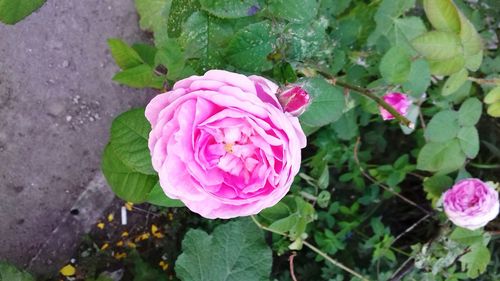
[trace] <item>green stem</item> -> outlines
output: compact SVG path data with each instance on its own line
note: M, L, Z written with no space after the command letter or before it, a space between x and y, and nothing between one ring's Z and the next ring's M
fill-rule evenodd
M395 109L381 98L376 95L369 89L364 88L357 86L338 80L333 76L324 71L315 68L313 72L317 72L326 79L329 83L333 85L337 85L350 90L354 91L363 95L371 99L394 116L394 118L407 127L412 129L415 128L415 124L402 115ZM304 73L307 76L313 74L305 70Z
M500 78L486 79L476 78L472 77L468 77L468 80L475 82L478 84L483 84L496 85L500 85Z
M485 169L498 169L500 168L500 164L487 164L473 163L469 163L469 165L476 168Z
M304 240L305 241L302 241L304 245L316 253L335 266L336 266L359 278L364 281L369 281L369 279L367 279L363 276L355 271L346 266L332 258L322 251L311 244ZM269 228L263 225L253 216L251 216L251 217L253 221L258 227L262 229L282 236L289 237L288 234L277 231Z

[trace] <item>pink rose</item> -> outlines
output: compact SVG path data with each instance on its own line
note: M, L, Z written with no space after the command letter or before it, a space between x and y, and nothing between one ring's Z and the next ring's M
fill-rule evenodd
M447 190L443 195L444 210L449 219L456 225L467 229L474 230L484 226L498 215L500 206L498 192L492 187L478 179L471 178L462 180L454 185L451 189Z
M309 94L301 87L296 85L286 89L282 92L278 94L278 99L283 108L285 112L289 112L292 116L298 116L302 114L306 109L309 104L310 98Z
M391 106L399 113L404 116L407 114L409 106L411 105L411 102L407 95L400 93L394 92L396 93L390 93L383 96L383 100L389 104ZM382 116L383 120L391 120L395 118L393 115L381 107L380 108L380 112Z
M301 159L301 150L306 144L306 139L297 118L283 111L275 95L278 89L276 84L260 76L247 76L220 70L210 70L202 76L193 76L177 82L171 91L157 96L147 105L145 114L152 126L149 141L153 167L158 172L161 186L168 197L181 200L189 209L207 218L229 218L257 214L263 209L274 205L286 195L300 167Z

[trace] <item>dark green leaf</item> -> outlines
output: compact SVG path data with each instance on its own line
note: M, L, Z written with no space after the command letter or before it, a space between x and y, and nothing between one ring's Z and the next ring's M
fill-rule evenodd
M198 0L171 0L171 5L169 14L168 18L167 27L168 36L172 38L179 37L181 33L183 25L190 15L197 11L199 9L199 5Z
M157 48L153 46L147 44L137 43L138 44L133 44L132 47L137 53L143 61L152 67L155 67L155 57L157 50Z
M276 35L272 32L271 24L266 21L252 24L238 31L231 40L226 50L227 59L230 64L242 70L252 72L256 72L268 70L272 68L272 62L268 60L267 56L273 52L276 39Z
M267 1L269 12L274 16L285 19L291 22L307 22L313 19L317 14L319 6L319 1L289 0L271 0Z
M151 126L145 117L143 108L129 110L115 118L112 124L110 141L115 154L129 167L143 174L155 175L156 173L152 168L150 152L148 146L148 139Z
M146 199L147 202L151 204L166 207L183 207L184 205L180 200L172 199L166 196L161 187L159 183L157 183L153 188L148 195Z
M18 269L11 265L5 262L1 261L0 262L0 281L35 281L35 279L29 274L28 273Z
M247 281L260 281L269 280L272 266L272 252L266 244L262 231L249 219L240 219L242 220L233 221L217 227L211 235L201 230L196 229L188 231L183 239L182 246L183 253L178 257L175 266L176 275L183 281L219 280L236 281L246 280Z
M432 200L433 204L435 204L440 198L443 192L445 191L453 185L453 181L450 177L443 175L435 175L431 177L426 179L423 183L424 190L427 194L426 198Z
M110 143L105 148L102 158L102 170L107 181L116 195L124 200L136 203L140 203L145 201L149 193L158 181L158 177L153 175L146 175L139 172L126 165L118 156Z
M212 14L218 17L223 18L238 18L253 15L249 12L251 12L252 7L259 8L263 5L263 0L200 0L200 3L203 9Z
M411 65L411 58L404 48L395 46L390 49L383 57L380 63L380 71L383 77L388 83L395 84L399 84L407 81L408 77L410 73Z

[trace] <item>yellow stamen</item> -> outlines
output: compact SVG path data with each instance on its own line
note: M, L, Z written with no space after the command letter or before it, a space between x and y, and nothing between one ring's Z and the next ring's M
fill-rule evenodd
M230 143L225 143L224 146L224 150L229 153L233 153L233 148L234 144Z

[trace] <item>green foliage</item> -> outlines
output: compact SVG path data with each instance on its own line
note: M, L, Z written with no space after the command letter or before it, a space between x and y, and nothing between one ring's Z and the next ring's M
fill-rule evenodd
M28 273L18 269L15 267L5 262L0 262L0 281L35 281L35 279Z
M241 219L216 227L211 235L199 229L191 229L185 236L182 243L183 252L177 259L175 266L175 270L178 277L184 281L215 280L245 280L252 281L269 280L272 262L272 255L271 251L264 241L263 232L249 219Z
M291 250L300 250L300 263L294 263L299 280L348 280L350 276L303 246L306 241L371 280L463 280L483 273L490 259L489 236L484 232L451 231L440 206L441 195L458 180L467 177L498 181L495 171L499 157L498 130L492 123L494 119L483 115L483 100L488 115L500 117L499 73L500 53L494 49L496 24L483 19L500 17L494 0L482 5L456 0L383 0L379 1L333 0L284 1L280 0L229 0L135 0L142 28L153 33L154 45L140 44L128 45L118 39L109 39L110 50L121 70L114 78L117 82L134 87L168 89L178 80L216 68L269 78L282 87L289 83L299 83L309 92L312 101L299 120L308 137L308 146L304 149L301 169L287 196L274 206L264 210L255 217L260 224L275 233L268 240L276 254L271 280L290 281L288 261L283 262ZM158 183L158 177L148 164L147 123L138 111L129 121L113 124L110 143L104 152L103 171L111 186L120 197L136 202L147 202L166 207L183 206L180 202L166 197ZM224 269L232 261L237 268L253 255L242 252L236 259L221 250L232 251L236 242L230 237L262 234L254 228L246 233L249 221L237 222L218 227L212 236L200 230L189 231L183 243L184 252L177 264L177 277L183 280L209 280L229 279L242 280L249 275L256 280L269 279L271 257L266 258L266 266L256 257L256 265L241 271ZM359 86L369 95L382 96L389 92L400 92L410 95L412 102L406 117L417 126L410 129L381 119L377 103L356 91ZM423 215L422 210L409 203L405 198L432 212L431 216L411 228ZM401 266L409 257L416 262L413 270ZM262 239L256 248L271 255ZM243 250L251 252L252 245Z
M0 0L0 22L7 24L12 25L22 20L41 7L45 2L45 0Z

